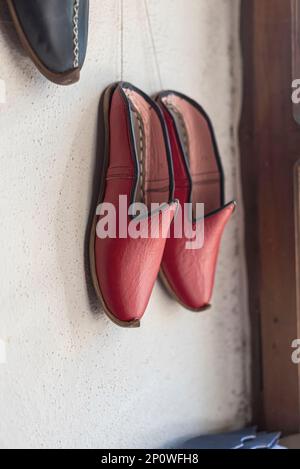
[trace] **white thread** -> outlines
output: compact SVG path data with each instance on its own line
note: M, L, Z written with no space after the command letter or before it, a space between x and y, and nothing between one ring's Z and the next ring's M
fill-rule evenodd
M120 0L120 77L121 81L123 81L124 73L124 5L123 0Z
M144 7L146 15L149 33L150 33L151 44L152 46L155 64L157 76L158 78L160 88L163 89L163 84L160 67L158 57L155 41L154 36L149 10L147 0L144 0Z

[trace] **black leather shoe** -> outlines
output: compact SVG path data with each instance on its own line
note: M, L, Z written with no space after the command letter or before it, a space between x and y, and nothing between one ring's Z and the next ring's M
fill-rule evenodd
M80 71L83 65L86 53L88 30L89 0L7 0L8 5L17 31L23 46L41 73L56 84L67 85L77 82L80 77Z

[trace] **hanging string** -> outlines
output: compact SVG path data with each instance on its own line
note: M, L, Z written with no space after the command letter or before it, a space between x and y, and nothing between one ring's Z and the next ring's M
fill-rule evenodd
M120 4L120 80L123 81L124 73L124 0L119 0Z
M160 89L163 89L163 85L161 73L159 64L157 51L155 43L152 25L148 7L148 3L147 0L144 0L144 7L146 15L148 26L148 28L151 40L153 52L158 79L159 81Z

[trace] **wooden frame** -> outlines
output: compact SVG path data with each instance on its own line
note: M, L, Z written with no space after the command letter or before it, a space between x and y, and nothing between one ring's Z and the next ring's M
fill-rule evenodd
M298 0L242 0L241 21L241 33L244 68L244 95L240 134L241 160L245 211L247 260L249 284L249 301L252 329L252 367L254 420L265 430L281 430L286 434L300 432L300 367L291 362L292 340L300 338L299 289L299 250L297 245L299 221L299 210L294 198L295 190L299 201L299 183L295 186L295 165L300 157L300 127L294 119L295 109L291 101L293 69L300 75L298 64L298 49L300 41L299 19L294 16L299 7ZM298 165L296 173L300 174Z

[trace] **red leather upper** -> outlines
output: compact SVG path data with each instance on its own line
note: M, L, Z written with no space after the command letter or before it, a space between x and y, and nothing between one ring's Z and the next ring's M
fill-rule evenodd
M165 204L164 215L169 215L169 223L162 224L162 228L158 233L158 222L161 222L162 214L150 216L139 221L133 220L127 216L127 224L139 225L143 229L151 229L151 225L155 224L156 237L141 238L135 239L129 237L125 238L109 238L101 239L96 236L95 241L95 258L97 279L103 300L108 311L118 320L124 322L129 322L140 319L145 311L158 274L165 246L167 234L175 212L176 204ZM135 179L135 168L132 144L130 137L130 125L126 100L119 86L117 86L113 93L111 100L109 122L110 139L109 162L106 177L105 193L103 202L109 202L114 204L118 215L119 201L119 195L127 195L127 209L131 202ZM163 147L161 156L165 156ZM158 176L154 173L153 180ZM119 223L117 223L117 232L118 234Z
M110 312L119 320L128 322L139 319L143 316L150 298L151 293L158 275L165 246L166 238L170 224L164 226L164 230L160 234L159 238L135 239L130 238L124 239L117 238L113 239L108 238L104 239L96 238L95 248L97 275L104 301ZM147 218L140 222L141 227L150 230L153 222L158 223L156 215ZM169 214L171 224L176 208L176 204L166 205L165 211ZM160 212L159 217L159 222L161 222L162 215ZM131 222L137 224L137 222L133 221Z
M216 266L220 243L225 226L235 208L235 204L231 203L216 213L204 219L204 243L203 247L197 250L192 250L186 249L187 238L176 239L173 237L167 240L162 263L162 270L171 288L174 292L179 300L190 309L194 310L198 310L208 305L211 299L214 283Z
M193 120L196 112L194 108L186 120L188 137L193 143L193 148L197 148L202 154L193 154L194 159L198 156L203 163L199 167L197 174L193 175L196 171L191 171L191 177L199 193L204 195L204 200L196 200L200 203L205 203L206 209L213 211L204 218L204 244L202 248L195 250L187 249L186 244L188 240L185 236L181 239L175 238L172 229L170 237L167 241L162 262L162 272L168 285L178 300L189 309L197 311L202 309L209 305L213 290L218 253L223 232L226 225L235 208L234 201L221 209L218 204L214 211L215 201L220 201L220 181L217 186L214 180L211 185L199 182L200 171L207 171L211 170L216 163L210 159L214 157L214 150L208 126L204 123L201 132L197 132L197 126ZM169 135L173 161L175 186L175 197L183 207L184 203L188 202L191 192L191 184L187 167L182 150L178 130L172 117L160 98L159 103L163 112ZM189 111L188 106L184 106L184 99L180 97L182 110ZM197 166L197 162L190 162L191 166ZM203 138L203 142L197 142L198 138ZM184 121L187 116L183 113L182 117ZM215 186L215 193L211 192Z

